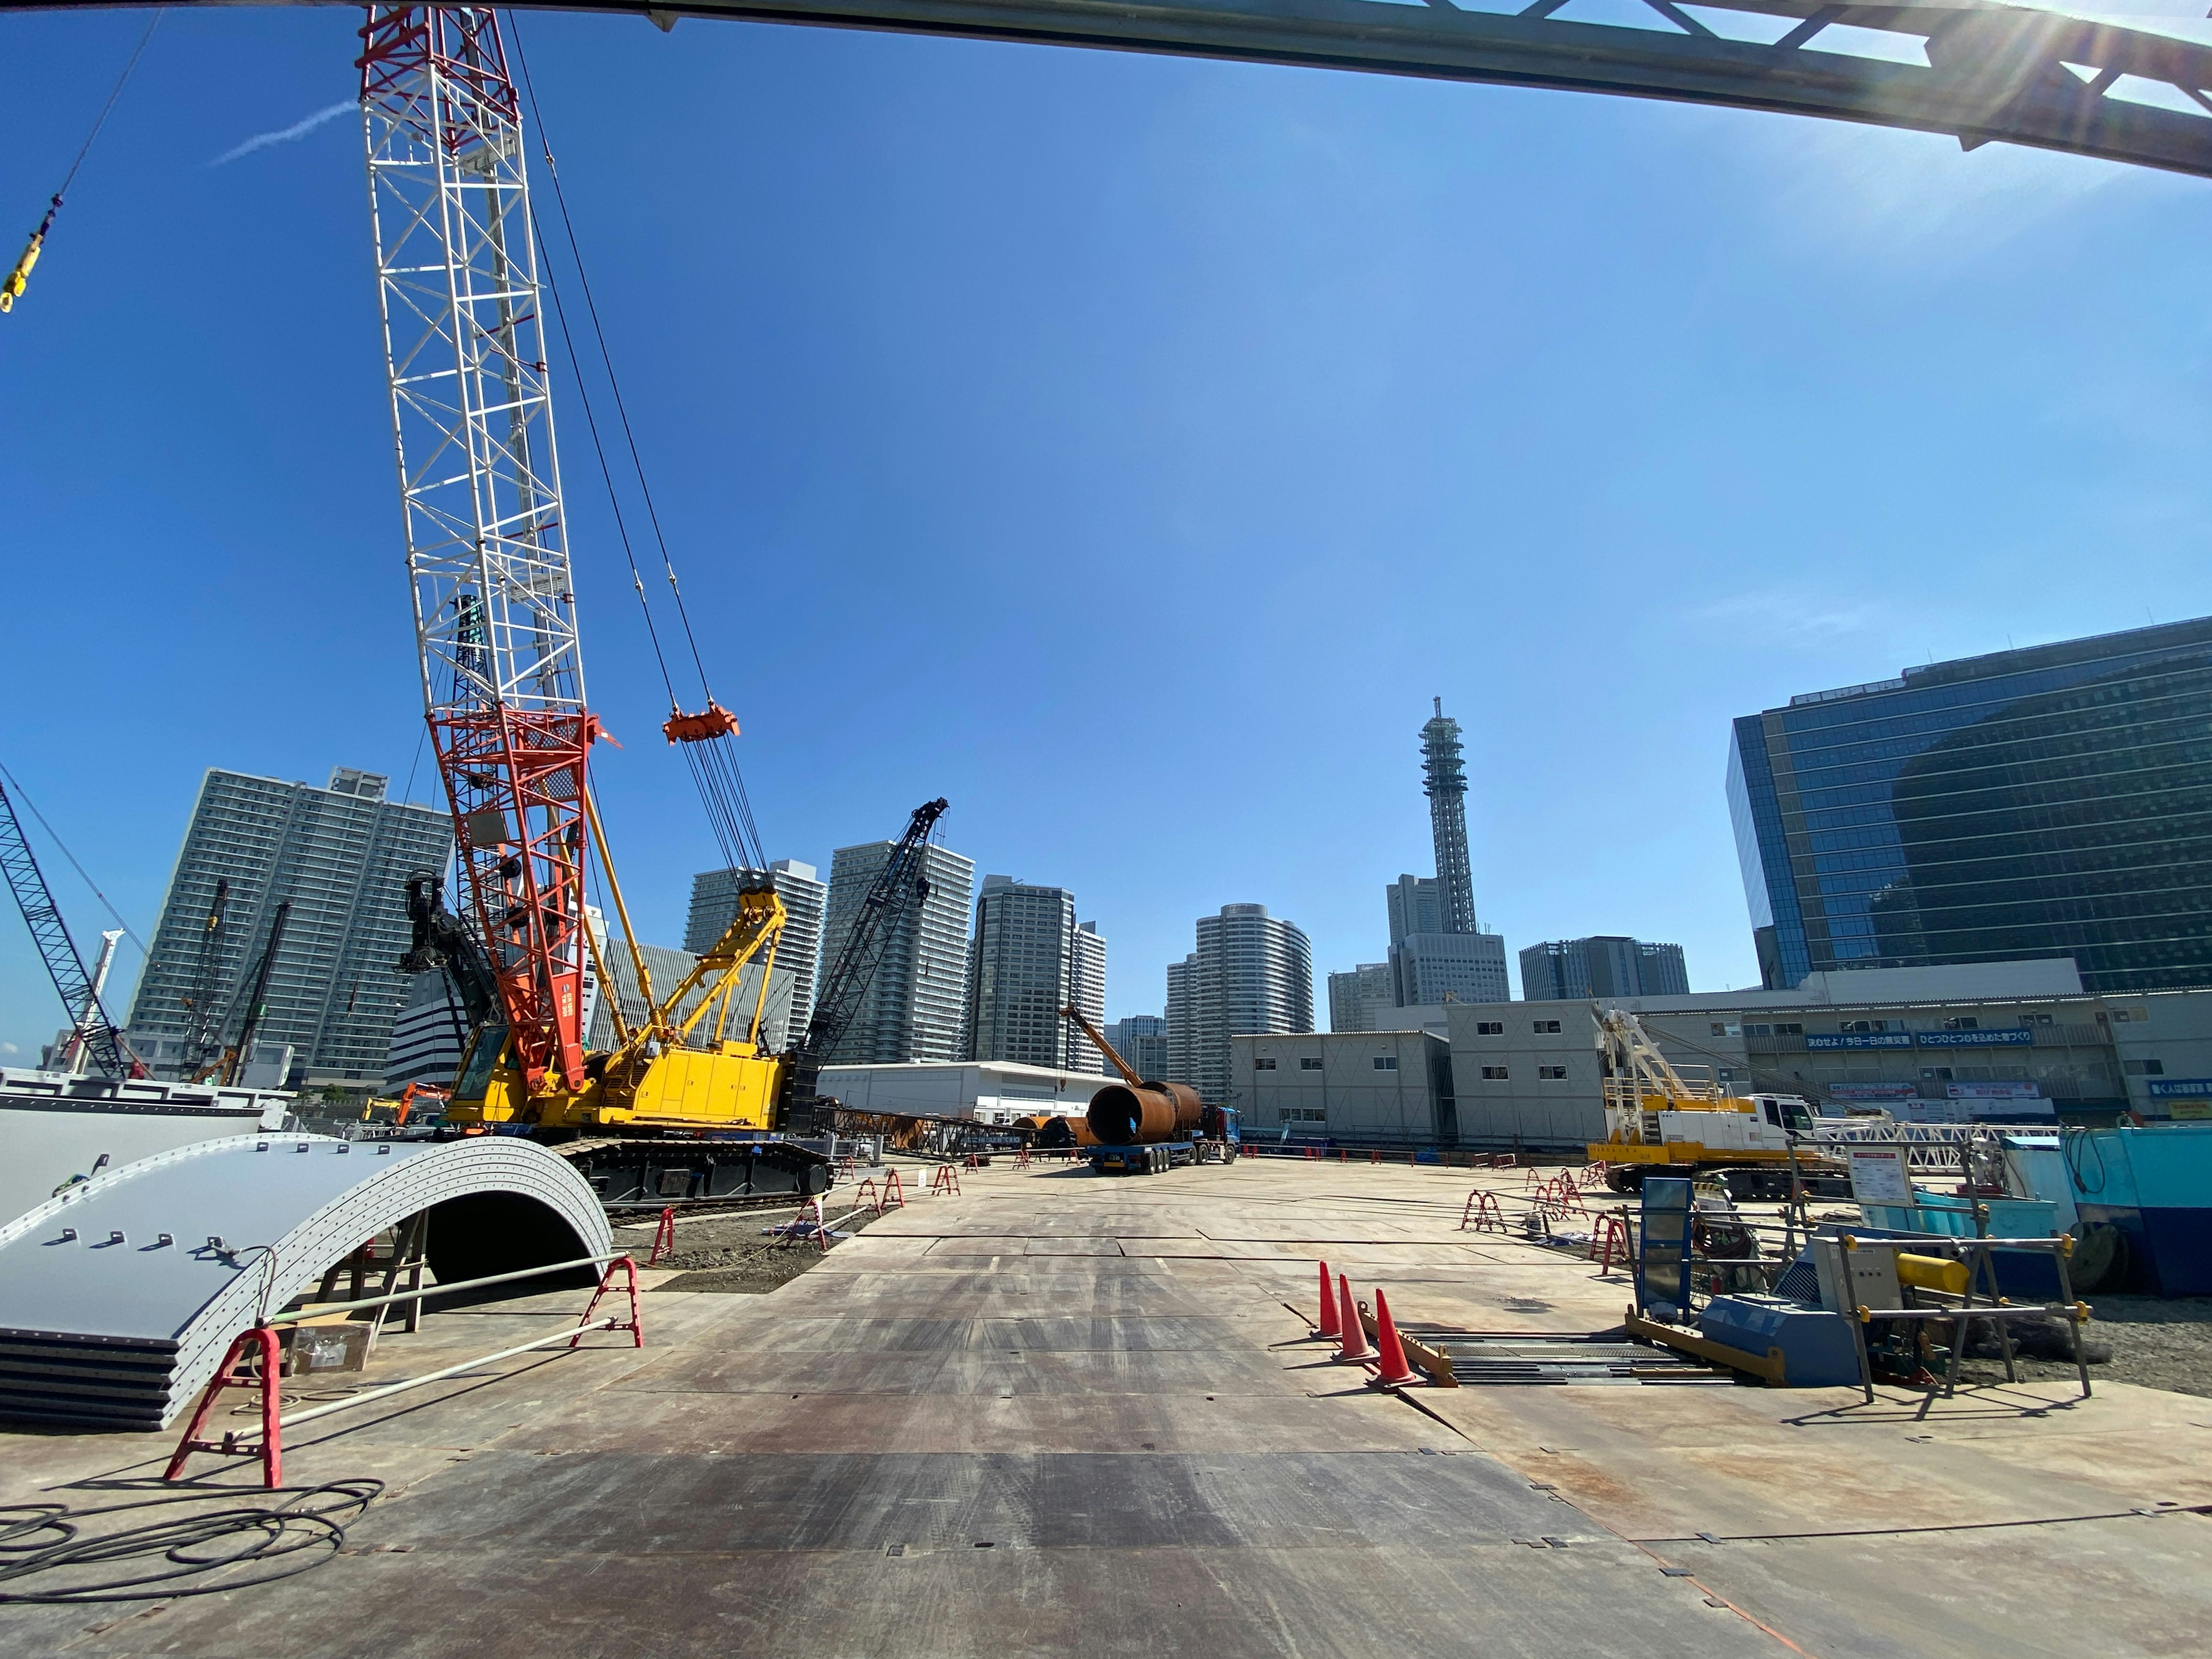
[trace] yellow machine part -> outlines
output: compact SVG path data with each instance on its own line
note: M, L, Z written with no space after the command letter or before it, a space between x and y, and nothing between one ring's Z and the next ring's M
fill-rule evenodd
M1588 1143L1585 1150L1592 1162L1673 1165L1704 1164L1737 1165L1761 1163L1786 1164L1790 1158L1787 1151L1732 1148L1707 1148L1699 1143L1675 1141L1657 1145L1622 1142Z
M1899 1252L1894 1258L1899 1281L1906 1285L1960 1296L1966 1295L1971 1280L1966 1263L1945 1259Z
M523 1121L546 1129L602 1129L623 1126L655 1129L701 1130L770 1129L781 1081L782 1060L758 1054L750 1042L724 1042L714 1050L670 1049L647 1062L634 1087L623 1091L597 1081L574 1093L557 1089L533 1097L524 1093L520 1075L502 1056L480 1099L449 1102L444 1116L449 1124L464 1127Z

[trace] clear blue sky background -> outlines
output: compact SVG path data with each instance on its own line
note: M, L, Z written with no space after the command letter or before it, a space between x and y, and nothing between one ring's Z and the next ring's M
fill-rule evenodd
M720 692L744 720L745 765L770 852L826 864L833 847L893 834L918 800L950 796L945 841L988 870L1070 886L1109 939L1109 1012L1156 1011L1200 912L1257 900L1310 933L1317 975L1383 954L1383 883L1432 868L1414 735L1436 694L1467 727L1479 908L1510 946L1601 930L1682 942L1698 989L1757 978L1721 781L1729 717L1921 661L2205 612L2212 483L2212 185L2078 160L1760 115L1405 80L789 28L526 15L525 43ZM355 9L216 10L170 15L76 188L28 296L0 325L0 514L8 547L0 754L141 934L150 931L199 777L210 764L320 782L335 763L409 775L420 732L356 116L213 167L239 144L354 97ZM655 732L662 701L573 399L562 414L592 695L627 748L599 752L611 834L648 938L678 939L691 872L714 860L695 797ZM143 22L143 13L0 16L0 215L13 256ZM29 1059L61 1014L14 917L0 928L0 1037ZM89 942L104 915L41 838L67 916Z

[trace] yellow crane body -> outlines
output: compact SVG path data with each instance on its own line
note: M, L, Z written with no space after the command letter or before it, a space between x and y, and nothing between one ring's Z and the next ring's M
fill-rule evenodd
M488 1030L478 1041L500 1041L501 1052L473 1090L475 1066L465 1059L459 1083L445 1114L447 1124L464 1128L521 1123L542 1130L704 1133L772 1129L786 1060L763 1052L758 1038L775 952L787 913L772 889L740 893L738 914L723 936L667 996L655 1000L647 964L632 943L632 965L648 1010L645 1023L633 1030L614 1006L619 1039L615 1048L587 1054L586 1086L571 1091L549 1070L546 1088L530 1093L500 1030ZM760 966L757 990L741 1037L725 1037L744 970L757 961ZM593 945L602 994L612 996L611 982Z

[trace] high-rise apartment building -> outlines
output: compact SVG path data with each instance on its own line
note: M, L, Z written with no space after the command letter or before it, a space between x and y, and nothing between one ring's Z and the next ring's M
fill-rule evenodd
M1169 1074L1166 1019L1158 1015L1131 1015L1104 1027L1104 1035L1126 1063L1147 1080L1165 1079Z
M386 776L337 767L323 788L211 768L205 775L162 906L151 947L133 1001L129 1027L150 1041L191 1039L200 1034L191 1000L199 976L204 929L218 880L228 882L224 921L211 957L212 1004L230 1037L236 1037L245 982L265 947L278 903L290 902L285 927L270 975L266 1011L257 1035L262 1045L289 1045L309 1080L381 1082L392 1030L407 997L407 982L394 965L411 944L403 887L411 873L443 872L452 852L451 817L437 807L387 802Z
M2212 985L2212 767L2201 742L2212 713L2212 619L2200 619L1903 669L1894 678L1793 697L1788 705L1735 720L1726 785L1764 983L1793 988L1812 971L2071 957L2087 991L2097 994Z
M1196 949L1182 964L1170 964L1168 973L1169 1080L1188 1083L1209 1103L1225 1103L1229 1087L1230 1036L1310 1031L1313 1029L1313 983L1310 943L1302 931L1288 921L1271 917L1263 904L1231 904L1196 922Z
M906 908L884 944L877 969L854 1017L829 1058L834 1065L959 1060L963 1049L969 916L974 878L973 860L932 843L921 849L918 880L923 890ZM833 855L823 927L822 961L835 963L871 887L887 863L896 843L882 841L836 849Z
M1097 933L1095 922L1085 922L1079 925L1073 939L1072 1001L1095 1026L1103 1022L1106 1001L1106 940ZM1071 1022L1067 1036L1068 1070L1103 1074L1108 1069L1103 1054L1079 1026Z
M1194 1076L1193 1036L1194 1032L1193 985L1198 965L1194 952L1180 962L1167 964L1164 1026L1165 1066L1162 1079L1190 1084Z
M1092 923L1077 923L1073 895L1065 889L1021 883L1003 875L986 875L976 901L974 933L969 945L963 1059L980 1061L1009 1061L1056 1069L1097 1073L1103 1070L1103 1056L1061 1009L1073 1005L1096 1024L1104 1014L1104 944Z
M1680 945L1645 942L1622 936L1593 936L1583 939L1548 942L1525 948L1519 952L1523 1000L1533 1000L1690 994L1684 956Z
M1379 1030L1378 1012L1397 1006L1389 963L1362 963L1347 972L1333 972L1328 976L1331 1032L1370 1032Z
M775 951L775 967L791 970L793 979L788 1028L793 1039L803 1034L812 1012L829 890L812 865L788 859L773 861L763 872L737 866L695 874L683 949L696 956L704 954L723 936L737 915L738 892L765 882L773 885L783 902L788 917Z

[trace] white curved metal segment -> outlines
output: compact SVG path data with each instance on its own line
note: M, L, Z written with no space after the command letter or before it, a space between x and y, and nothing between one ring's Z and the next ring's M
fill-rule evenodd
M0 1228L0 1418L139 1429L162 1428L204 1386L237 1334L316 1285L325 1273L378 1233L428 1210L433 1271L447 1281L609 1254L611 1242L604 1210L587 1184L562 1159L527 1140L498 1136L443 1143L351 1142L310 1135L259 1134L204 1142L103 1172Z

